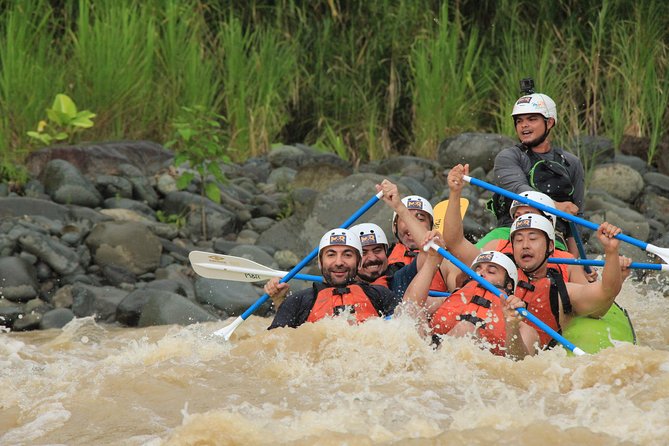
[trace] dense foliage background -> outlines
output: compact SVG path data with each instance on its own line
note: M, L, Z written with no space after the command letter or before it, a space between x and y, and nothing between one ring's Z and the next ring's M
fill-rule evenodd
M554 1L466 0L447 2L420 0L337 1L255 0L234 2L190 0L30 0L2 2L0 25L0 151L5 177L12 163L38 147L25 133L36 128L58 93L68 94L80 108L96 112L95 126L78 134L76 140L150 139L163 143L174 138L174 122L181 119L182 107L202 107L221 117L221 140L234 160L265 153L274 143L307 142L355 161L377 159L397 153L434 157L439 140L468 129L513 134L510 111L519 93L518 80L533 76L538 90L552 96L558 104L559 122L555 132L560 142L569 144L579 135L604 135L619 145L625 134L649 138L649 163L667 127L669 75L668 37L669 7L666 1L558 0Z

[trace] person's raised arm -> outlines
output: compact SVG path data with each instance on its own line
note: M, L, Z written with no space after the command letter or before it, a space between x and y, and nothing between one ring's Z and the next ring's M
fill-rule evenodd
M471 264L480 252L480 250L465 238L460 206L461 193L465 183L463 176L469 174L469 164L463 165L459 164L450 169L447 179L448 186L450 191L448 204L444 218L442 231L446 248L457 258L467 264Z
M425 256L425 262L416 275L411 281L404 294L402 306L398 309L400 313L408 314L417 320L417 324L422 335L428 334L429 330L427 326L428 311L425 307L432 280L437 269L442 260L442 256L433 249L429 249ZM432 230L427 233L421 245L424 245L431 240L440 246L444 246L438 231Z
M608 311L622 287L623 275L621 268L621 262L618 251L620 241L614 237L621 232L620 228L605 222L598 227L597 236L604 249L605 257L605 262L602 274L602 280L584 285L579 284L567 283L567 288L575 315L588 315L596 317L601 317Z
M397 218L402 220L407 226L414 240L423 240L428 232L428 231L408 209L401 200L397 186L393 183L386 179L384 179L381 184L377 184L376 187L377 192L383 191L383 201L397 214Z

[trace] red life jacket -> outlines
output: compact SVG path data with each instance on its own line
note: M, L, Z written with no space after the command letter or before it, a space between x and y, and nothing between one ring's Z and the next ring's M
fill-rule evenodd
M495 354L503 356L506 339L506 322L499 297L483 288L474 279L448 297L432 316L430 323L434 334L447 334L459 321L468 321L477 326L479 336L491 345L491 351Z
M410 250L404 245L400 243L396 243L388 257L388 265L396 265L400 268L411 263L417 255L417 251ZM435 291L447 292L448 290L440 269L438 269L434 276L429 289Z
M530 280L522 270L518 268L519 281L514 294L526 302L527 310L558 333L562 333L559 321L560 312L559 307L559 300L562 300L564 314L569 314L572 310L565 284L568 278L567 268L562 265L554 265L557 269L553 267L548 268L546 277ZM554 345L554 341L551 336L530 322L525 321L537 330L540 338L541 348Z
M326 317L337 316L341 314L353 314L358 323L362 322L371 317L376 317L380 316L379 311L376 309L362 286L358 284L352 284L342 287L327 287L319 290L316 299L307 319L307 322L315 322Z

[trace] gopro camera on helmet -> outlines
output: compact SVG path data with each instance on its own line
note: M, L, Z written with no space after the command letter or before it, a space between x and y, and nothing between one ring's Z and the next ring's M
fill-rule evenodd
M520 90L521 94L527 94L527 95L535 93L534 86L534 82L532 78L525 78L520 80Z

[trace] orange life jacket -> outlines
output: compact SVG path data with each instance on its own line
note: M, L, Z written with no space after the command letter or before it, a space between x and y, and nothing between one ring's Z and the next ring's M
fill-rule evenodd
M562 300L564 314L572 313L571 304L567 293L565 284L568 278L567 268L562 265L555 265L548 268L546 277L530 280L522 270L518 268L519 280L514 294L522 299L527 305L527 310L558 333L562 333L559 321L560 312L559 307L559 300ZM541 348L553 345L552 337L531 322L525 321L537 330L540 338Z
M377 285L382 286L386 288L390 288L389 285L389 276L385 275L380 276L372 282L371 281L371 285Z
M477 326L479 336L491 345L491 350L494 354L503 355L506 341L506 324L500 298L494 294L486 290L473 279L447 298L432 316L430 323L434 334L447 334L459 321L468 321Z
M402 266L410 264L416 256L418 252L410 250L404 245L400 243L396 243L388 257L388 265L396 265L401 268ZM448 290L440 269L438 269L433 278L429 289L435 291L440 291L444 292Z
M327 287L320 290L316 296L316 299L307 319L307 322L315 322L326 317L337 316L341 314L347 315L352 314L358 323L362 322L371 317L377 317L381 315L376 309L362 286L358 284L351 284L343 287Z

